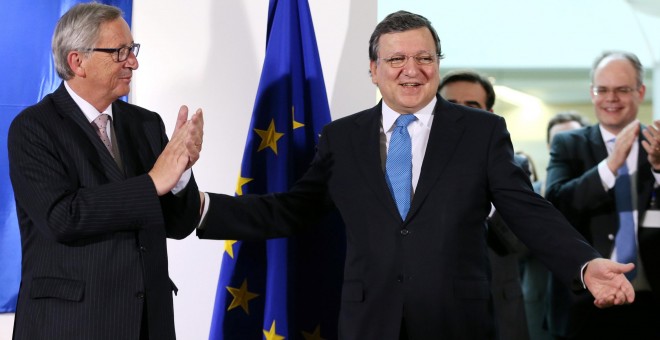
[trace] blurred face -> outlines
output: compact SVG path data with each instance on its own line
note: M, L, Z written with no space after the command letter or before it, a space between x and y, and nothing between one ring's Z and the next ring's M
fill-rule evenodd
M441 89L440 94L443 98L450 102L465 106L486 110L487 93L479 83L464 81L456 81L454 82L448 83ZM492 109L488 111L492 111Z
M592 101L594 105L596 117L601 125L607 130L616 135L620 131L628 124L636 119L639 105L643 100L645 92L645 85L637 86L637 75L635 69L628 60L620 58L612 58L608 57L601 62L594 72L591 95ZM598 91L598 95L593 93Z
M80 79L80 83L86 94L84 98L94 105L105 106L101 108L96 108L101 110L120 97L128 94L130 90L130 84L132 76L132 71L138 68L139 65L136 56L131 52L126 60L121 62L115 61L116 55L111 53L99 52L91 52L88 57L83 59L81 66L84 70L84 76ZM100 32L98 41L95 48L118 48L131 45L133 39L129 27L125 20L120 18L116 20L103 23L100 27Z
M436 55L436 47L431 33L428 28L424 27L407 31L384 34L379 39L378 60L370 63L372 82L377 85L386 104L395 111L402 114L415 113L430 103L436 94L439 83L439 65ZM426 65L419 65L414 58L408 58L404 66L396 69L382 59L396 56L415 56L417 55L432 55L435 61Z
M574 121L570 121L568 122L560 123L553 125L551 129L549 131L549 139L548 148L549 148L555 135L558 133L565 131L568 131L581 128L582 127L579 122Z

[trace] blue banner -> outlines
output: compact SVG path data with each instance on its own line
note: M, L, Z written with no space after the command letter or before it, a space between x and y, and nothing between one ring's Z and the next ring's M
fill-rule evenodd
M3 5L0 14L0 28L3 48L0 54L0 73L3 77L0 93L0 312L14 312L20 281L21 246L13 193L10 181L7 150L7 135L9 126L14 117L25 108L36 103L46 95L54 91L61 81L57 75L52 61L51 40L57 20L70 8L81 1L70 0L52 1L3 0ZM131 25L132 7L132 0L101 1L121 8L127 21Z
M344 228L337 214L331 214L321 225L310 227L311 232L301 236L260 242L226 241L218 285L210 334L210 339L336 339L345 249L345 235ZM236 191L236 195L251 193L259 194L286 191L302 176L312 160L322 127L330 121L330 113L311 16L307 0L271 0L269 8L266 53Z

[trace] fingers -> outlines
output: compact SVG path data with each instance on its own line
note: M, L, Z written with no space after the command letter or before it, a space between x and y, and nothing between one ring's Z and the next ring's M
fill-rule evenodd
M175 130L181 127L187 122L188 118L188 109L186 105L182 105L179 110L175 127Z

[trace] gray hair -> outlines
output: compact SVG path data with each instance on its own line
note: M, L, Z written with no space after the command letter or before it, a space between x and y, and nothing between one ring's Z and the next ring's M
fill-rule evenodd
M378 57L379 43L379 38L384 34L395 32L401 32L424 27L428 28L433 37L436 48L436 53L440 60L443 56L441 50L440 40L436 31L432 26L430 21L423 16L405 11L397 11L389 15L378 24L373 32L369 41L369 57L371 61L377 61Z
M57 73L62 79L67 80L72 79L74 74L67 61L69 51L83 50L93 47L98 40L101 24L121 18L123 14L120 8L112 6L96 3L83 3L75 6L68 10L59 20L55 29L52 40L52 52Z
M636 79L638 87L642 85L644 76L644 70L642 65L640 61L636 55L632 53L623 51L604 51L599 57L595 59L590 74L590 78L593 83L595 71L603 60L610 57L620 59L624 59L629 61L635 70L637 75L637 79Z

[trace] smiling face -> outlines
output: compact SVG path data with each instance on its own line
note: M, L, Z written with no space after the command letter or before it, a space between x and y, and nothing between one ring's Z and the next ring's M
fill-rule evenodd
M645 92L645 85L638 86L637 79L637 74L633 66L627 59L614 57L609 57L602 60L595 70L593 77L592 88L600 88L607 89L607 93L595 95L592 90L591 97L594 105L596 117L601 125L607 130L616 135L627 125L636 119L639 106L643 100ZM629 88L634 90L628 93L619 93L614 89Z
M115 53L91 52L86 56L80 55L78 68L74 70L75 77L69 81L76 93L96 107L100 112L120 97L127 95L130 90L130 84L133 70L137 69L139 65L136 56L131 52L125 61L119 62L115 61ZM125 20L121 18L101 24L99 36L94 48L118 48L131 45L133 40L129 27ZM79 53L74 50L73 54Z
M395 111L402 114L415 113L430 103L435 96L440 82L438 59L430 64L426 65L419 65L413 58L409 58L403 67L397 68L392 67L382 59L398 55L413 56L421 54L436 55L436 48L433 37L428 28L424 27L401 32L396 32L384 34L379 38L378 60L369 62L373 83L377 85L386 104Z

